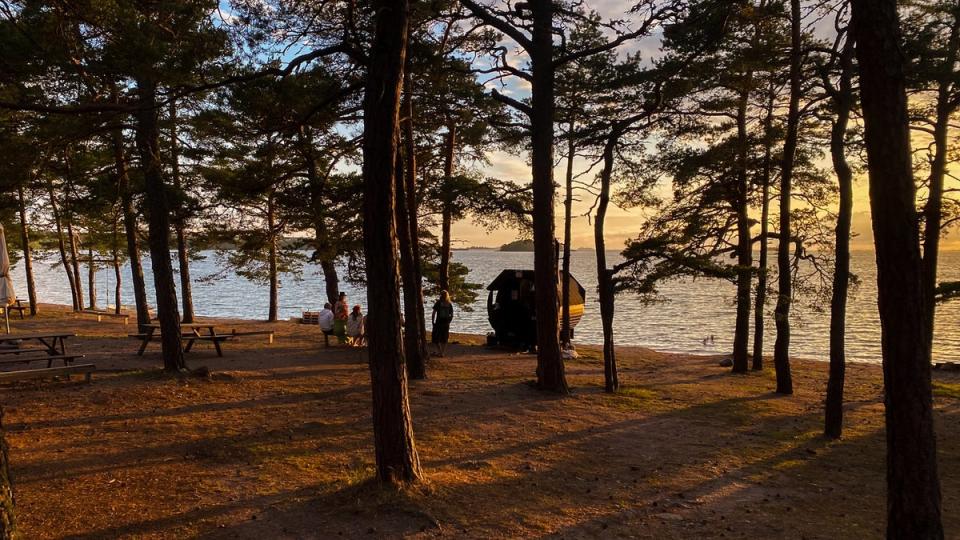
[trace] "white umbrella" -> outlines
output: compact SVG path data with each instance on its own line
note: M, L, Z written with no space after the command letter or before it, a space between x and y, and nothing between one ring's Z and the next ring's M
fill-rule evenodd
M7 307L15 303L16 297L12 280L10 276L10 263L3 226L0 224L0 305L4 310L7 334L10 334L9 317L9 311Z

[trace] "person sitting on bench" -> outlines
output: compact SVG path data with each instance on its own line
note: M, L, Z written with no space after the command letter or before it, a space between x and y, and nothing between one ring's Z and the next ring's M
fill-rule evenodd
M329 348L329 338L334 332L334 314L330 303L325 303L324 308L319 314L318 318L318 322L320 329L323 333L325 346Z
M355 305L346 322L346 332L348 343L352 346L357 347L362 346L362 337L364 333L363 324L363 318L364 318L360 305Z

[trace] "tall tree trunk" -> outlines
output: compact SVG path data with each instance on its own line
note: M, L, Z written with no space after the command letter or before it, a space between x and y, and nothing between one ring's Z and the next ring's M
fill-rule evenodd
M404 72L404 105L406 120L403 124L404 152L398 152L398 159L406 158L396 164L397 226L400 251L404 302L404 340L408 374L411 379L426 379L426 363L429 356L426 339L424 308L418 244L419 240L416 201L416 153L413 125L413 110L409 71Z
M745 373L748 368L748 354L750 326L752 265L753 248L749 210L750 183L748 158L750 141L747 131L747 118L750 95L753 89L755 74L753 68L746 68L743 74L742 83L738 96L736 121L737 129L737 184L736 203L737 225L737 242L736 251L738 259L736 317L733 350L733 373ZM755 330L753 369L762 369L763 319L763 304L758 301L765 301L765 292L758 300L757 310L759 323ZM762 25L766 0L761 0L754 11L753 34L750 43L751 49L758 49L762 35ZM761 239L763 244L761 254L764 272L766 268L765 239ZM758 274L758 283L766 280L766 276ZM768 211L765 195L762 211ZM758 359L756 352L759 337L760 354ZM766 226L767 219L764 215L762 226Z
M835 234L835 263L830 311L830 368L825 403L825 436L836 439L841 437L843 423L843 398L845 374L845 322L850 273L850 241L853 201L853 174L845 154L845 140L850 114L853 104L852 79L854 46L849 36L841 53L839 89L831 90L836 116L832 126L830 148L832 163L838 181L839 201Z
M92 247L88 247L88 255L89 259L88 264L88 284L89 300L88 305L91 310L97 310L96 272L95 252Z
M335 304L338 299L339 285L339 279L336 267L334 262L323 258L320 262L321 269L324 276L327 302L331 303L331 305Z
M143 326L149 324L151 320L139 245L137 219L131 190L126 158L123 145L123 136L121 128L115 128L111 135L114 154L115 170L123 217L127 253L131 275L131 281L133 286L138 328L142 330Z
M749 217L749 196L750 188L747 157L749 144L747 129L747 110L753 75L751 71L746 73L744 85L739 94L736 120L738 145L736 202L735 206L737 222L737 270L735 330L733 348L733 363L732 372L737 373L744 373L748 371L748 356L751 304L752 258L752 246L751 225Z
M327 231L326 218L323 214L315 218L315 238L318 248L319 263L324 278L326 299L331 305L335 305L339 298L339 277L335 261L335 252L331 249Z
M0 407L0 540L12 540L16 531L15 520L14 502L15 502L9 470L8 453L8 447L6 442L2 423L3 419L3 411Z
M72 148L68 146L64 154L64 159L66 166L66 183L64 189L64 217L66 224L66 229L69 241L68 245L70 261L70 266L75 285L76 301L75 311L83 310L84 306L84 299L83 286L80 272L78 252L78 237L75 233L73 227L73 209L70 197L74 175Z
M951 103L955 75L953 71L960 51L960 21L953 18L946 56L940 68L933 139L934 156L929 176L928 199L923 211L924 225L924 235L922 257L922 283L927 316L925 337L928 349L932 350L935 322L935 292L937 285L937 275L942 222L943 193L949 148L948 139L949 124L956 105Z
M792 278L790 250L791 242L791 222L792 182L799 128L799 103L802 91L801 84L801 65L802 57L800 0L791 0L790 95L789 99L787 123L781 169L779 232L777 260L778 264L778 293L775 315L777 334L774 351L774 362L776 373L776 392L782 394L793 394L793 387L789 359L790 335L791 331L789 317L792 298Z
M122 293L122 278L120 252L119 221L119 216L115 216L113 223L111 253L112 251L112 261L115 277L115 288L114 292L115 300L114 312L118 315L121 313Z
M426 379L426 356L422 354L419 339L419 329L415 327L417 303L416 294L412 242L409 225L406 194L404 158L398 146L395 181L396 196L395 211L395 216L400 258L400 272L402 285L404 318L404 347L408 378L413 380Z
M569 304L570 292L570 269L572 225L573 179L573 167L576 147L573 135L576 124L572 116L568 128L569 136L567 150L567 158L565 184L564 215L564 235L561 278L561 338L564 344L569 344L571 340L570 331L570 308Z
M787 132L783 144L783 160L780 165L780 233L777 251L777 306L774 310L774 317L777 327L777 339L773 345L773 366L777 372L777 394L793 394L793 378L790 373L790 304L793 299L793 273L790 267L790 245L791 241L790 220L793 180L793 168L797 153L797 140L800 129L800 95L803 90L800 86L800 63L802 59L800 36L800 0L790 0L790 101L787 113Z
M312 220L315 232L316 254L324 277L326 299L332 306L338 301L339 291L339 278L336 267L336 251L332 248L328 231L326 208L324 198L328 176L320 174L315 156L311 131L305 126L300 126L298 133L298 138L305 162L307 175L310 188Z
M613 272L607 268L604 233L605 219L609 203L611 178L613 169L615 147L620 135L619 128L614 128L605 144L603 155L604 163L600 178L601 184L596 213L594 227L598 282L598 290L603 338L604 369L605 391L609 393L616 392L620 387L614 342L613 327L615 304L615 296L613 286Z
M177 243L178 262L180 277L180 294L182 305L182 313L181 317L183 323L193 323L195 318L194 308L192 298L192 284L189 263L189 249L185 232L186 224L182 209L175 211L174 226ZM176 101L170 103L171 139L170 143L171 155L171 165L173 184L179 195L183 193L179 162L178 119Z
M751 369L757 371L763 370L764 351L765 312L768 276L768 244L771 172L772 166L772 148L773 144L772 123L774 112L775 89L772 82L769 89L766 115L764 119L764 155L762 168L761 187L762 191L759 250L756 296L754 310L754 334L753 353Z
M858 61L868 163L872 220L877 263L878 304L881 323L886 416L887 468L887 537L893 539L940 539L944 537L941 516L941 499L932 408L930 352L925 339L926 325L919 240L904 73L904 58L896 0L853 0L851 25Z
M532 12L531 89L532 167L534 256L537 341L537 382L541 389L565 394L569 392L559 342L559 319L558 270L555 255L555 190L553 174L553 151L555 102L554 97L555 71L553 53L553 0L530 0L529 5Z
M170 230L170 211L163 177L160 153L156 83L146 79L137 80L137 94L140 102L136 114L136 144L139 152L145 185L146 205L149 210L148 218L149 242L157 305L157 316L161 329L161 340L164 368L168 371L178 371L187 370L183 355L177 297L169 248Z
M452 188L451 186L456 148L456 125L451 122L448 126L444 167L444 180L443 197L441 213L441 242L440 265L438 276L440 290L450 291L449 272L451 253L452 203L450 200Z
M79 248L78 235L74 232L71 218L68 217L66 223L67 232L69 239L69 249L70 263L76 287L78 311L83 309L84 303L84 295L80 270L78 252Z
M54 221L58 242L58 246L61 262L67 275L72 297L72 306L74 311L78 311L82 308L78 301L76 285L76 280L66 252L66 242L65 242L61 216L52 184L48 184L48 191L51 207L51 211Z
M278 232L276 226L276 210L275 195L272 193L268 195L267 204L267 231L269 243L268 252L269 296L268 322L278 322L279 296L278 253Z
M29 308L31 316L36 316L38 311L36 285L33 270L33 266L32 251L30 245L29 225L27 219L24 188L19 185L18 192L19 215L21 224L21 240L24 259L25 278L27 283Z
M409 4L407 0L374 0L376 28L370 52L364 101L363 173L364 185L363 214L363 232L366 267L368 305L378 307L367 323L368 357L372 383L374 436L378 479L391 485L420 481L422 474L415 443L408 396L407 377L401 333L396 229L394 220L396 159L398 141L401 82L406 55Z
M419 202L417 183L418 177L413 119L414 113L411 90L406 102L407 114L409 121L404 125L407 157L406 164L407 173L404 177L406 188L405 192L412 245L414 265L414 281L416 306L414 315L416 319L415 327L408 324L406 332L418 332L418 341L421 357L425 360L429 358L426 336L426 327L423 290L422 259L420 247ZM404 81L407 88L411 88L410 75L405 72Z

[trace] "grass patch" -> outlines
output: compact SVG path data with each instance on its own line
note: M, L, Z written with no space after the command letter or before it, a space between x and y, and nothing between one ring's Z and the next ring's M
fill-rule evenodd
M956 399L960 399L960 383L947 383L938 381L934 381L932 384L934 396L941 397L946 397Z
M345 483L349 486L360 486L374 479L376 475L376 470L373 464L362 461L358 459L354 459L351 463L344 468L342 476Z
M627 387L625 388L621 388L618 394L627 397L640 400L648 400L655 399L658 395L653 391L645 388L635 387Z
M604 394L604 399L606 403L615 408L631 411L646 410L650 410L659 403L658 396L656 392L646 388L638 387L622 387L619 391L613 394Z

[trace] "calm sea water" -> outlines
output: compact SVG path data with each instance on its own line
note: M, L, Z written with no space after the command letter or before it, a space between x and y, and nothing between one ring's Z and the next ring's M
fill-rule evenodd
M629 294L618 296L614 338L618 344L643 346L665 351L714 354L730 351L734 318L734 285L724 281L706 279L667 282L660 288L666 302L645 305ZM848 358L855 361L880 362L880 330L877 310L874 254L869 252L857 252L852 255L852 271L860 277L861 284L849 302L847 341ZM194 283L194 301L198 315L255 319L264 319L267 313L268 287L234 276L219 281ZM793 309L792 353L798 357L826 359L828 354L829 312L815 310L800 299ZM324 284L318 268L307 272L300 278L283 275L280 292L280 311L283 318L299 316L304 310L318 310L324 302ZM576 331L576 342L591 344L602 341L596 294L596 271L593 251L575 251L572 256L572 272L587 290L586 312ZM469 280L486 285L503 269L532 268L532 253L468 250L454 252L453 258L470 268ZM934 354L936 360L960 361L960 300L938 307ZM70 304L70 295L63 269L48 262L35 264L40 302ZM455 332L484 334L490 330L486 315L486 293L484 289L470 312L460 309L452 327ZM960 252L942 253L940 275L943 280L960 280ZM98 297L101 307L113 298L114 279L112 270L101 269L97 275ZM191 265L192 276L198 279L213 273L220 263L211 252ZM363 290L344 283L343 287L353 302L367 304ZM123 305L133 305L132 288L125 268L123 290ZM775 337L772 316L768 316L766 349L771 354ZM21 297L25 297L21 269L15 267L12 273ZM148 257L144 262L149 294L153 296ZM613 264L620 260L617 252L609 252L608 263ZM713 342L703 341L713 335Z

